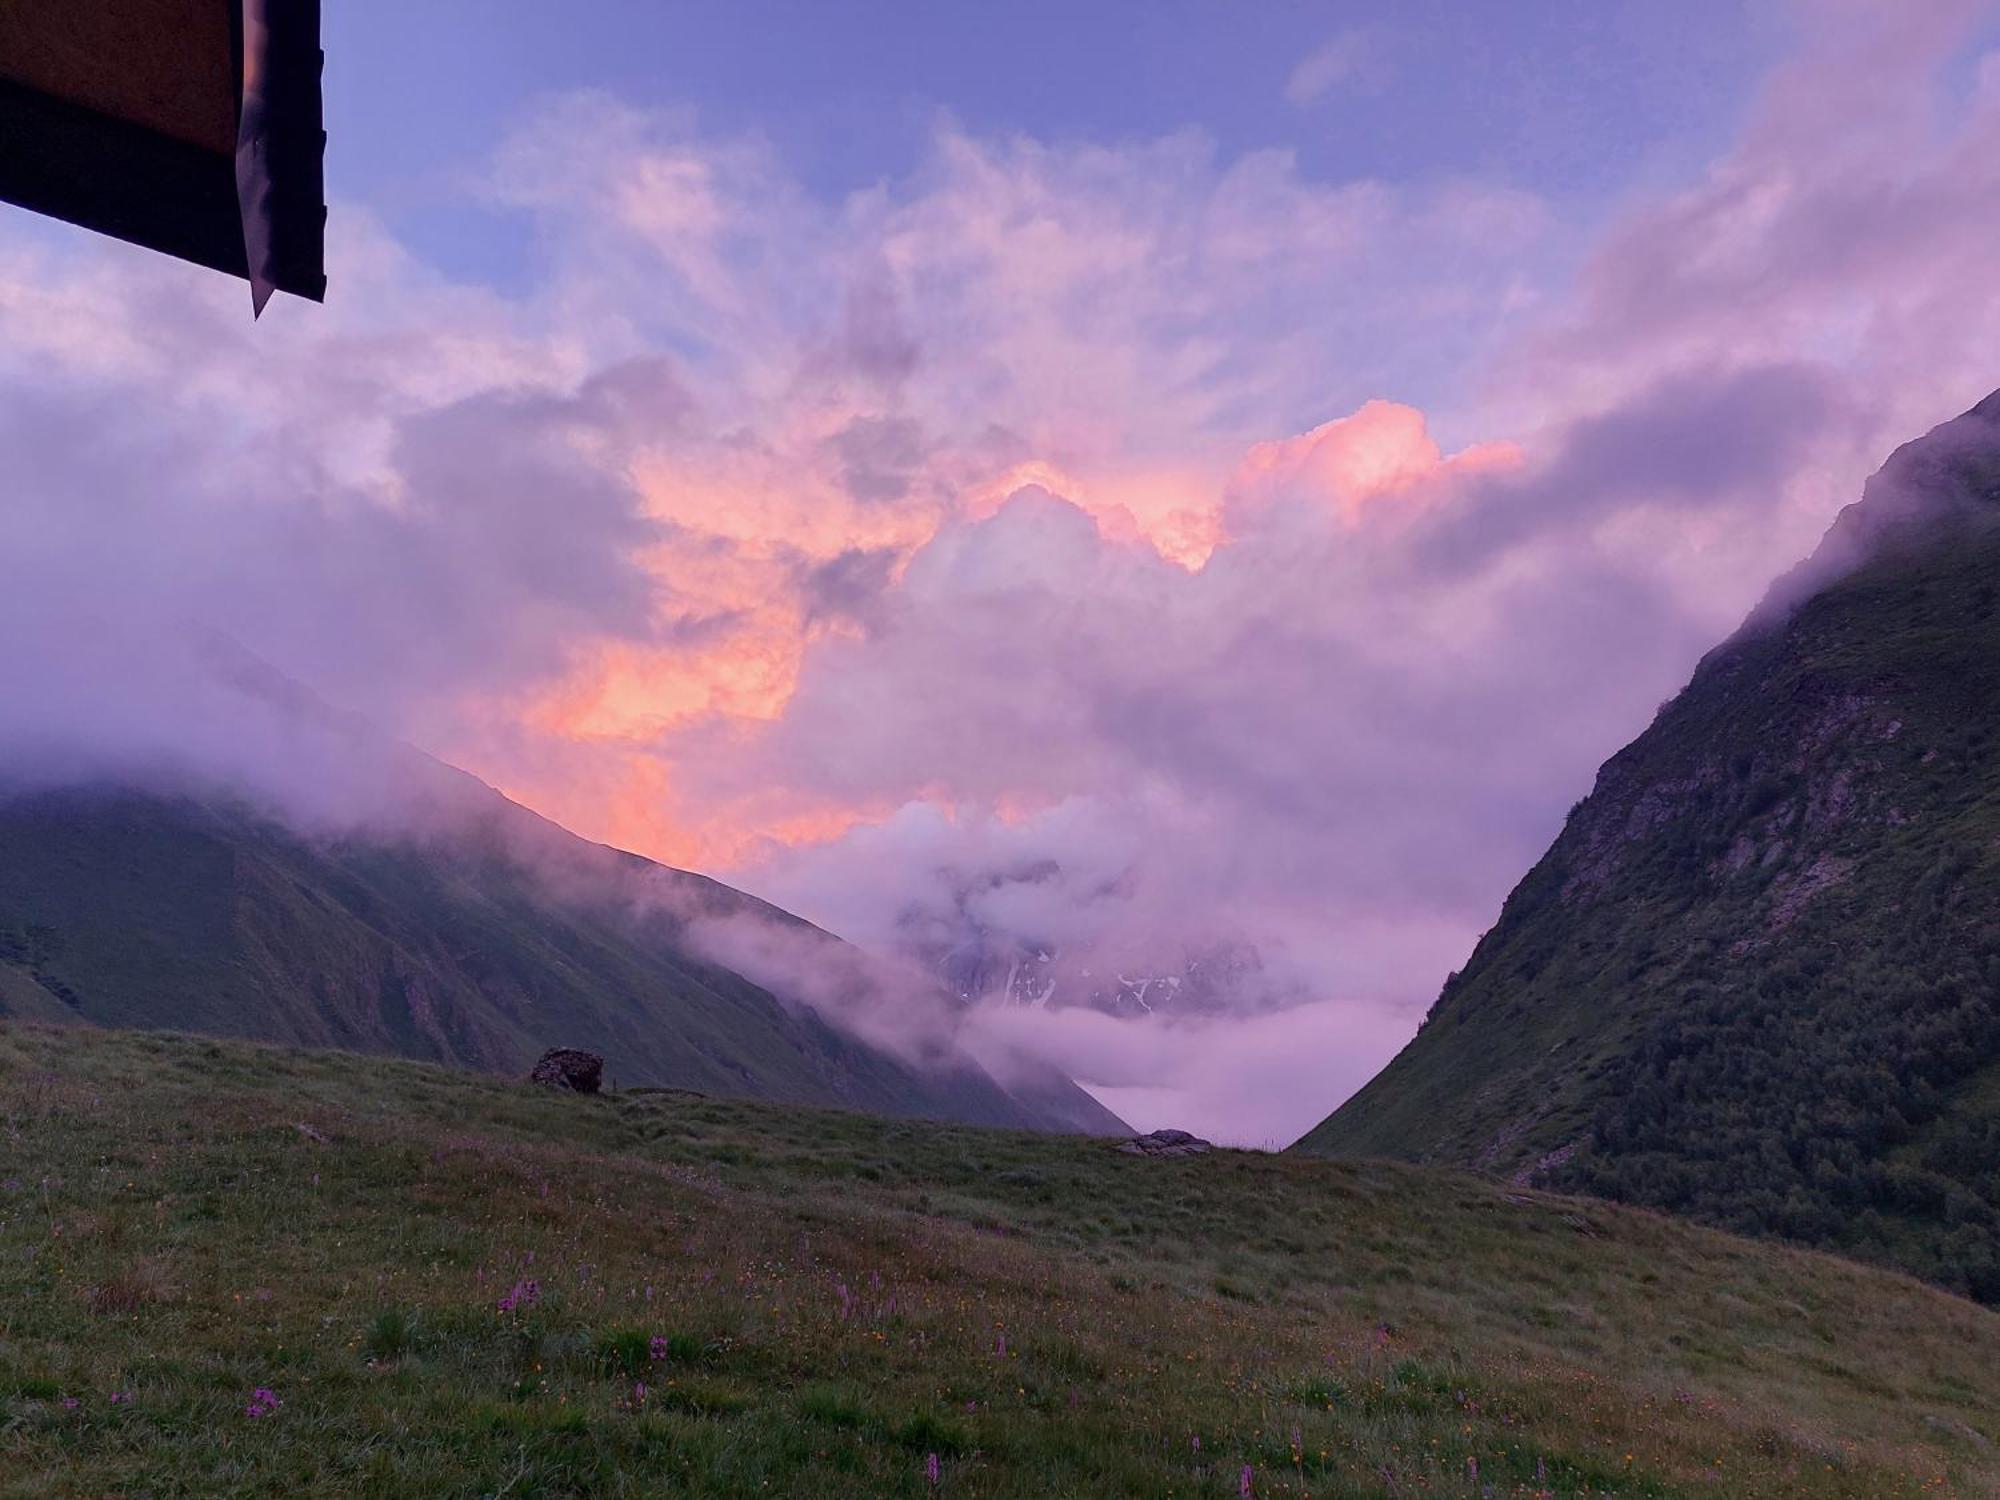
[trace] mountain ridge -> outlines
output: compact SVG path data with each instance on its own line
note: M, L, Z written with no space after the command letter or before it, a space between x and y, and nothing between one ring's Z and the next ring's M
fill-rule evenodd
M578 838L468 775L405 747L380 749L399 789L396 832L365 824L308 831L239 796L194 791L152 792L111 784L13 790L0 799L0 1015L161 1028L390 1054L520 1075L542 1048L563 1043L602 1052L617 1082L1015 1126L1117 1132L1123 1124L1060 1075L1028 1075L1005 1087L938 1030L920 1033L902 1055L741 974L695 940L705 923L740 923L798 949L797 966L816 965L848 984L866 983L865 958L830 934L725 884Z
M1712 651L1639 737L1612 757L1402 1053L1295 1149L1442 1162L1640 1203L1898 1264L1989 1301L2000 1299L2000 719L2000 392L1895 452L1806 563L1779 581L1744 626Z

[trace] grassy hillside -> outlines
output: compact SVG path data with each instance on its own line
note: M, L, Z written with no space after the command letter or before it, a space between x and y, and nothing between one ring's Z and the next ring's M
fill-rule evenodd
M463 803L421 837L305 836L238 802L91 789L0 799L0 1015L151 1027L390 1053L521 1075L548 1046L575 1045L601 1053L618 1081L1008 1125L1111 1130L1119 1123L1065 1079L1049 1079L1035 1098L1013 1098L967 1059L941 1050L924 1068L898 1061L702 956L683 937L689 914L753 919L823 950L830 970L852 951L799 920L722 885L578 840L462 775L431 762L426 769Z
M1302 1144L1305 1150L1443 1161L1696 1215L1741 1232L1776 1234L1903 1266L1991 1302L2000 1299L2000 583L2000 405L1993 402L1988 446L1941 465L1933 438L1904 451L1836 533L1874 527L1874 559L1715 651L1641 738L1614 757L1402 1055ZM1911 530L1901 506L1942 495L1949 506Z
M1106 1143L642 1092L583 1100L418 1064L184 1038L9 1024L0 1036L0 1496L173 1495L1229 1496L1260 1495L1976 1496L2000 1488L2000 1317L1903 1277L1628 1211L1412 1168L1223 1152L1180 1162L1132 1159Z

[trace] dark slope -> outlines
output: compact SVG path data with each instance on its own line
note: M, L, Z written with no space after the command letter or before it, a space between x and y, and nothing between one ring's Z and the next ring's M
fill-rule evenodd
M916 1065L899 1060L692 951L685 939L690 921L738 919L762 924L835 970L856 955L829 935L726 886L578 840L459 772L412 760L424 776L424 833L405 838L305 836L236 802L95 789L15 796L0 803L0 1014L199 1032L394 1054L519 1075L547 1045L578 1045L603 1053L615 1081L881 1112L1043 1128L1117 1130L1118 1122L1063 1078L1016 1097L943 1041Z
M1744 1232L1771 1233L1900 1264L1989 1301L2000 1300L2000 395L1896 454L1811 560L1783 582L1740 634L1711 654L1641 738L1614 757L1402 1055L1300 1144L1301 1150L1451 1162L1695 1215Z

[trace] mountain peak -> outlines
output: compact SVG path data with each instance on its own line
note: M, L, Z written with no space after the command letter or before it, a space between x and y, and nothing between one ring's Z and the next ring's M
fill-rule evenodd
M1784 618L1794 607L1885 554L1921 546L1978 529L2000 526L2000 391L1994 392L1969 410L1897 448L1865 485L1860 499L1843 508L1814 552L1774 582L1745 625L1748 630L1759 630Z
M1989 519L2000 513L2000 391L1969 410L1896 449L1865 486L1861 500L1843 510L1832 533L1857 532L1864 543L1878 543L1905 527L1973 517Z

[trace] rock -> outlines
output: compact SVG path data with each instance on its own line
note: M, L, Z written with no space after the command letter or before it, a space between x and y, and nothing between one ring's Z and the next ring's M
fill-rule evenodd
M604 1061L601 1056L574 1048L554 1048L544 1053L531 1072L529 1081L548 1087L582 1093L594 1094L600 1091Z
M1121 1153L1152 1157L1187 1157L1213 1150L1212 1143L1182 1130L1162 1129L1124 1141L1117 1148Z

